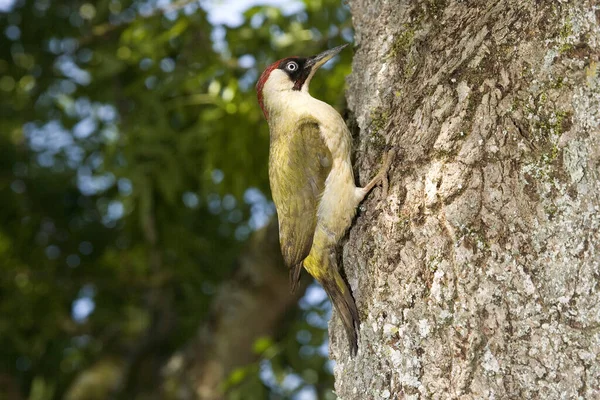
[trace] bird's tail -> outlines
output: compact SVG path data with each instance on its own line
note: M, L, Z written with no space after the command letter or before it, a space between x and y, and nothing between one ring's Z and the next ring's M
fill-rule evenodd
M329 296L343 323L349 342L351 354L355 355L358 348L358 338L357 334L359 327L359 318L357 309L353 298L348 287L341 276L337 268L333 255L326 254L318 260L314 257L312 252L304 261L304 265L307 270L322 286Z

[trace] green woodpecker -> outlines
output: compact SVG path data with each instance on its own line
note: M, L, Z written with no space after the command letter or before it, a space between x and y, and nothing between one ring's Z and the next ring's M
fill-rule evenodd
M352 354L357 352L357 332L359 328L359 317L355 303L348 287L338 271L335 252L337 244L351 224L358 205L372 188L382 181L387 189L387 171L391 158L389 154L380 173L364 188L356 187L351 162L351 135L342 117L332 106L314 98L308 92L309 84L317 69L341 51L347 45L342 45L309 58L291 57L280 60L270 65L261 75L256 86L258 101L268 122L270 134L269 175L271 189L279 220L280 245L285 262L290 269L290 280L292 293L298 284L302 266L322 285L342 319L350 344Z

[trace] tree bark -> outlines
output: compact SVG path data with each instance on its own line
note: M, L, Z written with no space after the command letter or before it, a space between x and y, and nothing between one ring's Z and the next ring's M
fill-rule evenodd
M377 170L386 144L399 152L390 174L391 184L387 198L371 195L363 206L343 248L343 264L361 315L359 351L354 359L349 355L342 325L336 314L330 324L331 352L335 360L336 392L340 399L459 399L600 398L600 116L600 81L597 75L600 50L600 7L592 1L544 2L507 0L495 2L444 0L415 1L351 0L357 47L347 95L353 118L360 131L357 138L357 172L363 185Z

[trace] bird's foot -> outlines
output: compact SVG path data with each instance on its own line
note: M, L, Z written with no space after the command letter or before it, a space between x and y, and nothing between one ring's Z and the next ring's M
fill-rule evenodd
M382 185L382 196L383 198L387 197L389 187L388 172L396 154L394 149L390 149L385 153L382 167L378 173L364 188L365 194L372 190L376 186L380 184Z

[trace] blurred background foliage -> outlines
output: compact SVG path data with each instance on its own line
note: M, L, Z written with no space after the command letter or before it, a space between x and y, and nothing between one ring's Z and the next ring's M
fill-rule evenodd
M311 55L353 39L348 10L339 0L274 1L228 0L221 1L105 0L98 1L0 0L0 187L0 398L39 400L62 399L145 398L144 391L156 394L158 372L170 355L188 342L204 319L215 291L230 275L246 239L273 216L267 177L268 129L255 100L254 84L264 66L288 55ZM331 367L327 359L326 331L329 305L320 288L311 285L293 322L281 327L282 331L255 344L260 360L234 373L226 384L230 398L288 399L332 398ZM122 365L141 342L151 340L147 368L116 387L78 393L76 384L83 376L108 375L118 381ZM311 94L343 109L344 78L350 71L351 51L345 51L334 69L317 74L311 86Z

